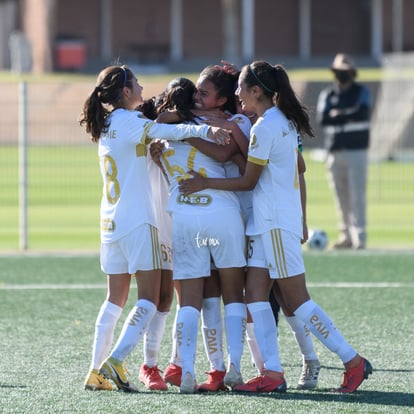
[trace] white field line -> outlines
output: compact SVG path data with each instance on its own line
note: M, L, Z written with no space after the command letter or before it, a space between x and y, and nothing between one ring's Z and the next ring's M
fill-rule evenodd
M62 290L91 289L106 289L107 285L105 284L3 284L0 283L0 290ZM384 282L366 282L368 283L360 282L334 282L330 283L326 282L316 283L311 282L306 285L311 288L315 287L326 288L414 288L414 283ZM131 288L136 288L136 284L131 284Z

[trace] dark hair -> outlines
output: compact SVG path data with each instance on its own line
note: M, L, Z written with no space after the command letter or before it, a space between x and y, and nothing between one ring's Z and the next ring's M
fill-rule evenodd
M180 76L179 78L173 79L168 85L165 91L160 94L155 100L156 109L158 114L169 109L176 109L178 115L182 121L186 121L193 120L195 117L191 110L194 104L193 97L196 91L196 88L193 82L189 79Z
M86 127L86 132L91 134L91 138L93 142L97 142L101 134L108 129L107 118L111 111L103 104L117 107L123 95L123 87L132 88L132 83L131 81L134 76L131 70L126 65L120 66L116 65L107 67L100 72L97 79L97 85L85 102L81 116L80 125Z
M277 64L273 66L264 61L256 61L248 65L244 66L240 75L242 79L249 87L258 86L262 89L264 95L272 99L279 108L289 120L293 121L299 133L313 137L314 133L309 120L308 110L305 106L301 104L292 87L287 73L283 66Z
M153 97L146 100L136 108L136 110L141 111L145 117L149 119L154 120L157 118L158 114L156 108L156 99L157 98Z
M203 78L207 79L214 84L218 97L226 97L227 101L226 102L221 109L226 110L233 114L237 113L237 98L235 94L237 87L238 74L232 74L227 72L222 68L215 65L210 65L203 69L203 70L200 74L199 78Z

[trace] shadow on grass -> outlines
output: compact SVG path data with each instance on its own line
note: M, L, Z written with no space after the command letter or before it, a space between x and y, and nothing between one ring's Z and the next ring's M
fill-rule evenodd
M142 398L152 398L156 395L168 395L176 397L187 397L212 399L223 398L224 396L250 399L261 398L270 400L291 401L299 401L312 403L325 402L330 402L348 404L363 404L380 405L392 407L414 407L414 393L374 391L358 391L348 394L335 393L330 389L318 388L320 389L306 391L294 390L289 390L285 393L247 393L228 391L221 391L217 393L212 392L189 394L185 395L170 391L157 392L145 390L141 391L137 394ZM114 391L123 394L125 394L121 391ZM126 396L131 394L125 393Z
M24 389L29 388L28 386L20 385L15 385L0 383L0 388L17 389Z
M373 373L377 372L398 373L410 373L414 372L414 369L387 369L377 368L377 366L376 366L374 367L373 368ZM329 370L334 371L344 371L344 367L337 367L321 365L321 369L329 371ZM293 366L297 368L299 366L297 365L291 365L293 368ZM290 366L286 364L285 366Z
M349 394L342 394L333 392L329 389L320 389L316 390L303 392L304 391L289 391L285 393L261 393L257 394L233 392L230 394L249 397L250 396L283 400L307 401L307 400L315 402L336 402L347 403L370 404L403 407L414 407L414 394L412 393L373 391L359 391Z

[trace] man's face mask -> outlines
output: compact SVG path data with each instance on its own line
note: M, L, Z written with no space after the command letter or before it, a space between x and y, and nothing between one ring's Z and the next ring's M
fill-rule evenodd
M352 80L352 76L351 72L347 71L335 71L335 76L339 83L343 84L348 82Z

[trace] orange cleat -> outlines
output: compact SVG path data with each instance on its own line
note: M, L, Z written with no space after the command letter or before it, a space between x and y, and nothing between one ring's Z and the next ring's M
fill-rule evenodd
M287 388L286 382L283 376L277 380L271 376L264 374L251 379L247 383L233 387L233 391L242 392L264 393L275 392L285 392Z
M215 370L213 371L205 373L209 376L208 377L207 381L199 385L198 386L198 391L201 392L216 392L222 390L224 391L228 389L227 388L224 383L224 379L226 372L227 371L223 371Z
M181 383L182 372L182 368L179 366L172 363L170 363L165 370L164 375L164 381L168 383L175 386L180 387Z
M358 366L349 369L344 372L344 378L340 388L334 390L335 392L344 393L351 393L357 390L357 389L363 381L364 379L368 379L368 376L373 373L373 369L369 361L361 357L361 360Z
M140 369L139 376L139 380L145 385L148 390L152 390L165 391L168 389L167 385L161 376L160 371L157 366L151 367L143 364Z

